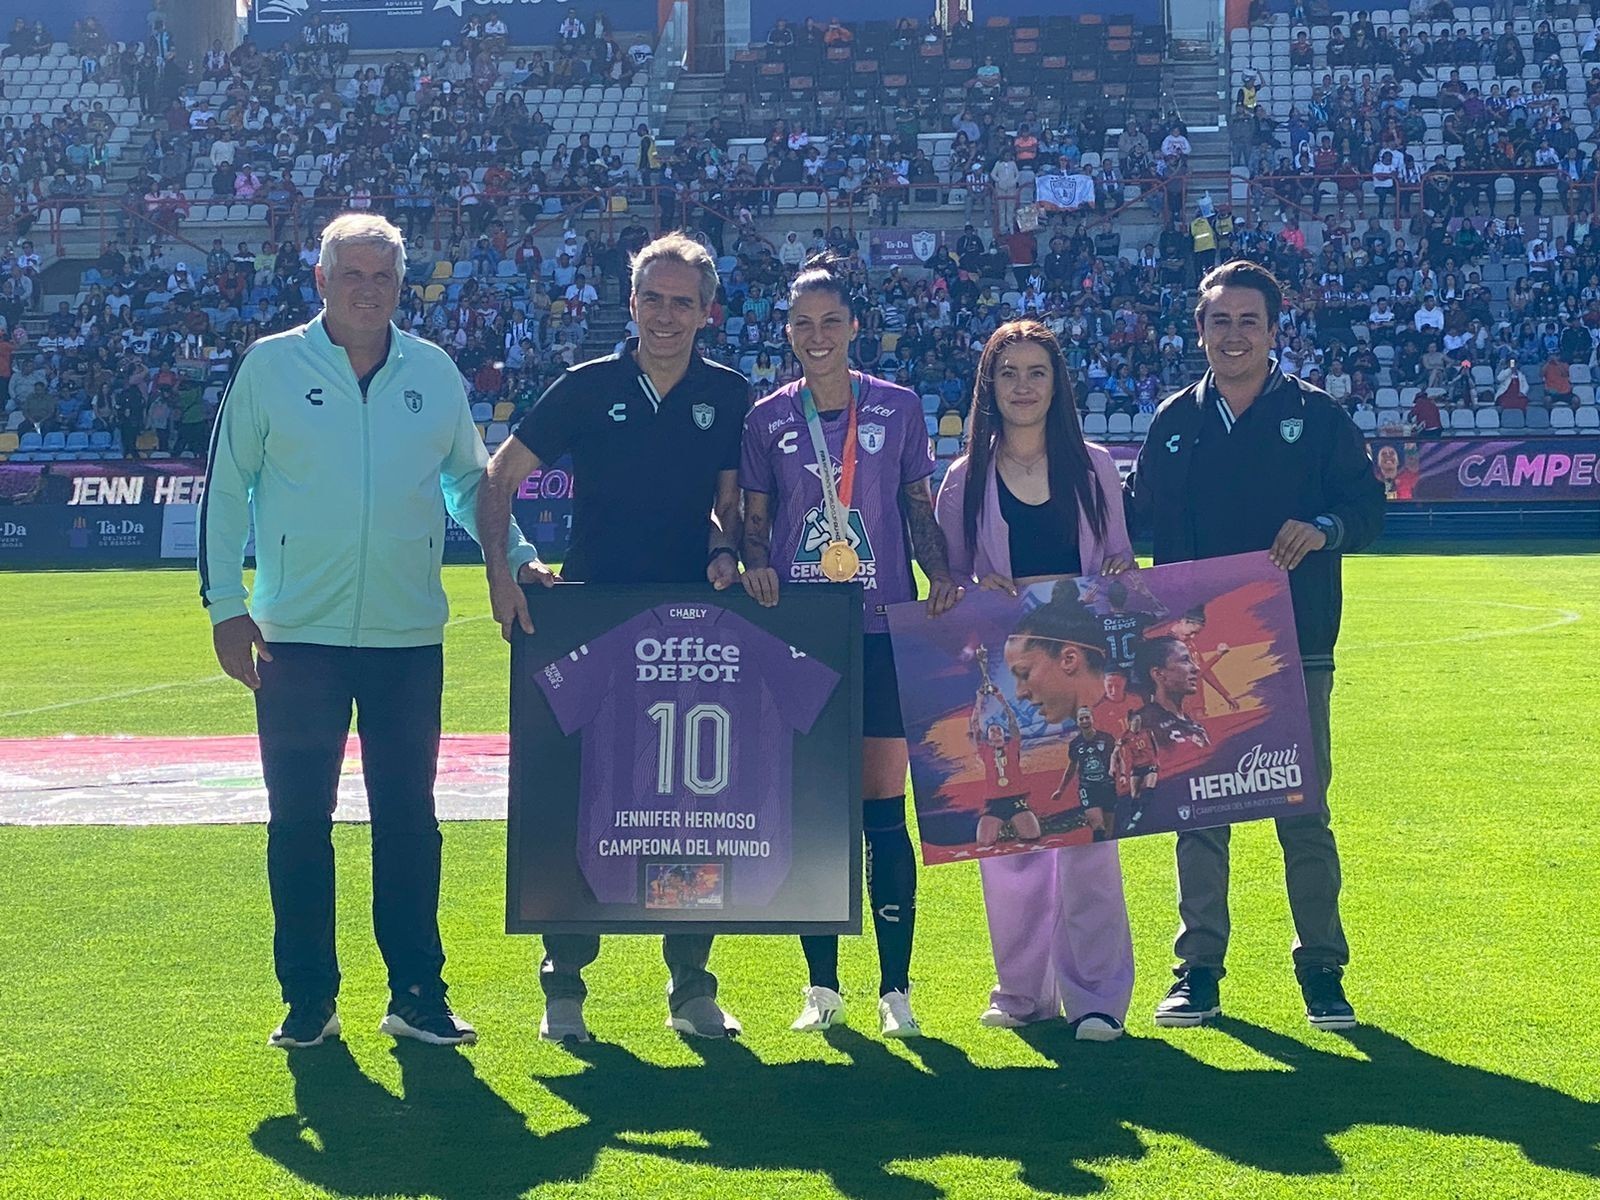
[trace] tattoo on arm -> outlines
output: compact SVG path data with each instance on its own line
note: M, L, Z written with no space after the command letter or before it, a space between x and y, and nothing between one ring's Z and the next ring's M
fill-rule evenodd
M747 570L756 570L770 565L772 531L768 509L769 501L767 495L746 493L742 535L742 548L741 557Z
M741 541L741 499L735 476L733 481L727 487L720 484L713 508L708 551L714 551L724 546L738 554Z
M907 485L901 490L911 534L913 550L918 562L929 577L950 576L947 541L937 521L928 481L926 477Z

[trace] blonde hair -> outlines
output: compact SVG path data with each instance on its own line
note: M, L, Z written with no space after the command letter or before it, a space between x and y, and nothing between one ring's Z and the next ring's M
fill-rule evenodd
M700 299L703 307L709 307L713 300L720 280L715 260L704 245L680 232L674 232L659 237L646 245L634 256L630 272L632 289L636 292L641 290L645 270L655 262L664 261L676 262L696 270L700 275Z
M399 228L380 215L366 212L346 212L336 215L323 229L320 246L319 265L326 276L335 268L338 247L342 244L362 244L383 245L390 248L394 256L397 285L402 281L405 273L407 260L404 238Z

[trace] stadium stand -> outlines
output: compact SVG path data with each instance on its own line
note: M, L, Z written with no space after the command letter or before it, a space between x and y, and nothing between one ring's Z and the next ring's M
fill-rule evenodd
M653 49L588 35L545 47L511 46L469 21L457 43L399 57L362 51L338 22L307 21L302 41L277 49L214 47L191 73L159 39L120 47L81 27L64 43L32 30L5 50L0 108L0 377L5 389L0 454L14 461L203 455L219 392L244 345L312 314L318 230L342 207L376 207L407 229L411 256L399 319L457 357L483 436L492 446L563 366L611 349L626 333L627 256L660 228L690 227L718 254L724 278L704 347L766 387L797 374L784 337L783 289L804 255L828 245L850 256L863 364L918 390L941 458L960 451L966 395L984 339L1001 320L1034 314L1062 337L1090 436L1139 441L1160 398L1201 366L1190 319L1195 280L1215 260L1246 255L1271 265L1297 297L1282 319L1283 365L1332 390L1370 434L1594 431L1594 344L1600 336L1600 153L1590 139L1600 98L1600 53L1591 19L1491 21L1487 10L1439 7L1417 20L1398 10L1331 14L1304 26L1277 12L1229 35L1230 112L1214 126L1186 123L1167 92L1164 31L1110 17L1001 19L944 30L917 22L779 23L717 79L713 113L670 129L647 101ZM929 235L930 253L891 266L883 231L901 226Z

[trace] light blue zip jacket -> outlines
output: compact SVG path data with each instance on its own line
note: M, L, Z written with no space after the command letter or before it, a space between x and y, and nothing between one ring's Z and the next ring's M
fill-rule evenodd
M249 609L268 642L301 642L348 647L412 647L441 643L449 610L441 582L446 510L476 538L475 502L489 456L474 424L457 366L440 347L391 327L390 351L363 395L345 350L331 343L320 315L306 325L257 341L245 354L223 397L214 431L199 525L201 596L213 624L247 613L242 567L253 504L257 569ZM538 556L512 520L507 554L513 572Z

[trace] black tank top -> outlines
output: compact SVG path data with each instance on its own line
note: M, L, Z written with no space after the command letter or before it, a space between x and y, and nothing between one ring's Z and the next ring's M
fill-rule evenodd
M1009 544L1012 578L1080 574L1082 569L1075 520L1064 530L1050 504L1030 505L1016 498L997 471L1000 511L1009 528Z

